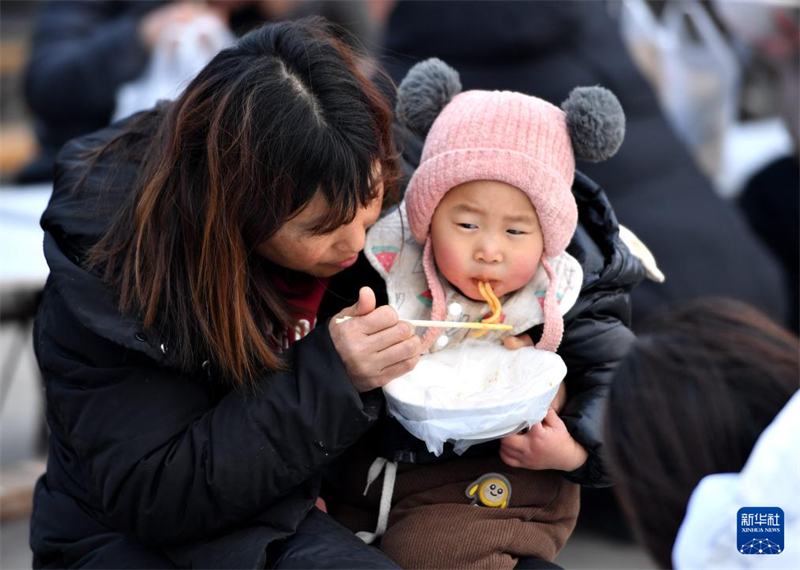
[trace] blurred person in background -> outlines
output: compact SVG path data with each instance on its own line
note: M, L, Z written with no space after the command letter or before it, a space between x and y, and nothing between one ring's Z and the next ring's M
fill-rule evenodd
M789 154L773 161L754 174L748 182L738 201L751 226L769 247L782 264L786 275L790 304L789 326L797 333L800 328L800 165L800 34L800 7L792 3L740 2L717 2L713 5L729 32L749 47L756 62L763 62L771 72L773 84L777 89L779 112L790 134L793 145Z
M723 299L696 300L671 311L661 313L634 343L612 382L605 423L608 464L621 502L638 538L661 568L799 568L800 524L800 429L800 364L798 338L755 309L740 302ZM737 540L738 510L743 507L777 507L783 509L784 549L777 555L754 560L743 554ZM766 534L750 537L771 538Z
M364 11L364 2L325 2L316 0L184 0L173 2L158 0L47 0L42 3L37 15L25 80L25 99L34 116L36 132L40 147L39 154L16 175L16 182L22 184L52 181L56 153L66 141L108 125L115 114L119 90L123 85L139 78L146 70L153 52L166 30L173 26L185 25L204 17L215 18L235 36L240 36L261 23L281 19L291 19L319 13L334 21L342 22L357 36L373 41L369 17Z
M788 302L780 266L764 245L754 236L736 205L721 200L665 119L654 92L631 60L606 2L459 2L397 1L388 17L383 44L383 64L397 82L415 62L437 56L459 70L464 89L499 89L533 94L556 104L565 99L573 85L601 85L617 94L627 117L626 139L613 163L581 166L582 171L605 188L621 223L629 227L650 247L666 277L665 284L644 283L632 293L635 320L673 301L714 294L726 295L751 303L783 323L787 320Z

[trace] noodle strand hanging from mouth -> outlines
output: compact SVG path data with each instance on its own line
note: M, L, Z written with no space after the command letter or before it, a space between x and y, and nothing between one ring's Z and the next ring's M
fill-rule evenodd
M502 316L502 307L501 303L488 282L478 281L478 291L488 304L492 312L491 316L482 320L481 322L489 324L494 324L499 322ZM488 332L487 330L476 330L471 333L472 338L480 338Z

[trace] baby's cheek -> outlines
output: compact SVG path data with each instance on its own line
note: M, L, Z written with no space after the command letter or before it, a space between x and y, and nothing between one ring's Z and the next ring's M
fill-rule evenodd
M455 283L464 277L464 268L465 264L458 249L451 247L434 247L434 256L436 264L439 270L446 279L452 283Z
M538 259L533 260L527 259L512 264L509 273L509 277L508 281L514 284L514 289L518 289L523 287L532 280L538 268Z

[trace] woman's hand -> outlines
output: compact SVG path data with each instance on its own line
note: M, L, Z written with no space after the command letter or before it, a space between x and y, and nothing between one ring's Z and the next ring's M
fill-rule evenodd
M329 329L334 345L357 391L364 392L380 387L413 369L419 360L421 351L421 342L409 323L399 321L396 311L391 306L383 306L377 309L374 292L369 287L362 287L359 293L359 300L355 305L344 310L330 320ZM336 318L350 316L349 320L336 324Z
M564 423L551 407L541 423L533 425L526 433L507 436L501 440L500 457L507 464L512 467L520 467L535 470L554 469L566 471L572 471L583 465L588 457L588 453L569 433Z

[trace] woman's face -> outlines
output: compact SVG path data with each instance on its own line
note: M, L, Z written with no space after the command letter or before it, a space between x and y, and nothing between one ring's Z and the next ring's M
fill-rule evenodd
M482 300L478 287L478 281L489 282L497 296L505 295L526 285L535 275L543 250L543 237L536 212L528 196L516 187L497 181L480 180L459 185L448 191L435 210L431 225L432 248L437 267L444 277L465 295L474 300Z
M318 192L303 210L287 222L269 239L258 246L257 250L263 257L280 266L318 277L330 277L353 265L365 244L366 230L377 221L381 211L383 196L382 186L375 198L365 207L359 208L355 218L348 224L340 227L330 233L319 235L314 233L319 221L327 211L328 206L325 197Z

